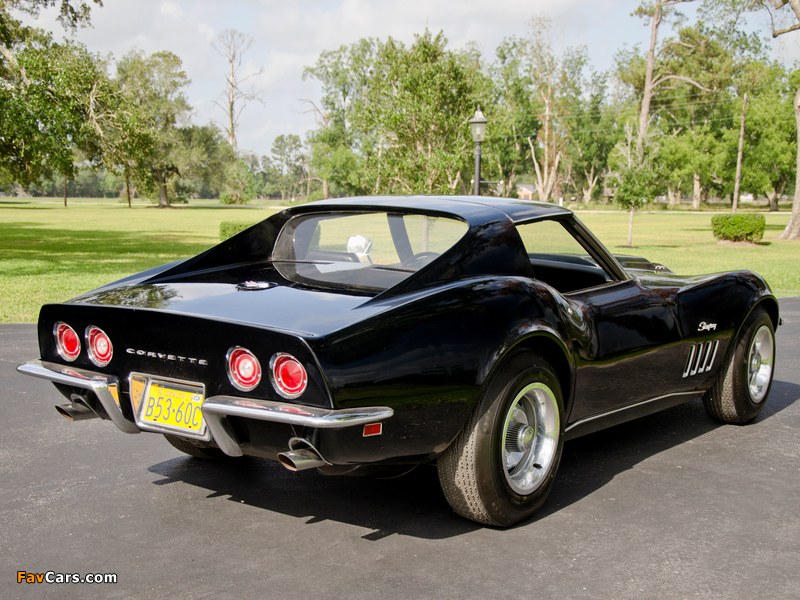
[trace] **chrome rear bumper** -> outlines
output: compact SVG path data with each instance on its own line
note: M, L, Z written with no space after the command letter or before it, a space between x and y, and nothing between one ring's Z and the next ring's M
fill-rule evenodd
M112 422L122 431L126 433L139 433L140 429L133 423L124 417L119 405L119 383L117 378L109 375L101 374L73 367L69 367L39 360L35 360L19 365L16 370L23 374L47 380L56 383L87 390L94 392L104 410Z
M288 403L228 396L213 396L203 399L201 410L215 443L229 456L239 456L243 454L238 440L227 418L231 416L282 423L318 429L337 429L356 426L385 420L393 415L393 409L386 407L369 407L335 410ZM18 372L53 382L94 392L108 416L120 430L126 433L139 433L140 429L135 424L124 417L119 404L119 383L116 377L39 360L35 360L17 366Z
M386 407L369 407L335 410L287 403L227 396L216 396L204 399L202 412L214 440L223 452L231 456L241 456L242 452L237 439L226 417L237 416L254 419L322 429L336 429L361 425L384 420L393 415L393 409Z

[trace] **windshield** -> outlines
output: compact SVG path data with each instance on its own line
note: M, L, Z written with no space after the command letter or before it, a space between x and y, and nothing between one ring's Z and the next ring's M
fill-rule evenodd
M290 219L278 235L274 249L272 259L278 271L291 281L319 286L371 291L382 291L393 286L431 262L454 245L467 231L467 224L457 219L422 215L381 212L359 213L344 213L339 212L302 215Z

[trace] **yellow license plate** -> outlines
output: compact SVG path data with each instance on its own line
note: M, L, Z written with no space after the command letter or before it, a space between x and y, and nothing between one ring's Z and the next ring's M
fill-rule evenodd
M146 423L174 428L179 431L201 432L204 428L201 407L203 399L203 389L192 385L154 380L149 379L140 409L140 419Z

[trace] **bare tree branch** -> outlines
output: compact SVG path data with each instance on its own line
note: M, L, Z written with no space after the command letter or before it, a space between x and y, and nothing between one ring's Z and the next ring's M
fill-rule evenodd
M782 34L786 33L800 29L800 22L791 26L783 28L777 30L773 29L773 34L772 32L773 37L777 37Z
M703 86L699 83L690 78L684 76L674 75L667 75L661 77L656 80L652 84L654 88L664 82L668 80L676 80L683 81L700 89L707 92L712 92L716 90L707 88Z
M241 76L240 71L244 54L252 47L254 39L234 29L226 29L218 37L216 42L212 42L213 49L228 61L228 71L225 76L226 88L214 103L226 112L227 120L226 124L222 124L224 130L227 134L230 146L235 152L237 147L236 136L236 131L241 113L247 104L254 100L263 103L259 91L253 88L243 89L243 84L247 81L258 76L263 72L263 68L246 76Z

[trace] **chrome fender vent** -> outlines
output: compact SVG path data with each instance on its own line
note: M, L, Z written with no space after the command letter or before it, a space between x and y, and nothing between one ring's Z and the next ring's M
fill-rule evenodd
M710 371L714 363L719 345L719 340L696 344L692 344L690 348L686 364L683 373L683 378L696 375L696 374Z

